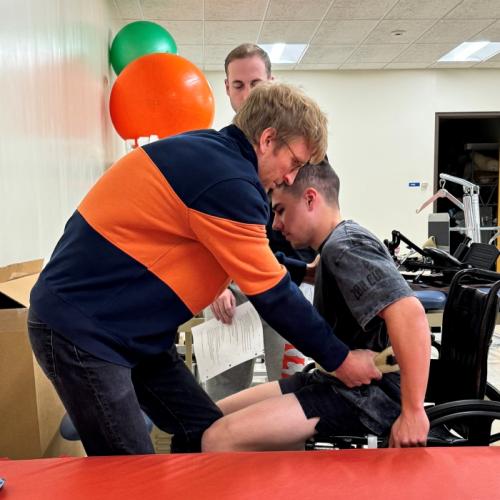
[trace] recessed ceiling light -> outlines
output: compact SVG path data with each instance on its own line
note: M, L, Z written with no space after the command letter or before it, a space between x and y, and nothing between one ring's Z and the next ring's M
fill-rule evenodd
M500 43L497 42L481 41L475 42L464 42L446 54L437 61L440 62L479 62L487 60L500 52Z
M298 62L308 45L306 44L296 44L276 43L274 44L259 44L260 47L268 53L272 63L280 63L284 64L286 63L293 64Z

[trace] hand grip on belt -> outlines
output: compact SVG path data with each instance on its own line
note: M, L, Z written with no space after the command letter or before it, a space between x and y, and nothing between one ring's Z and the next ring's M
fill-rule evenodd
M382 374L396 372L400 370L400 368L397 362L392 346L389 346L382 351L376 354L374 358L374 362L375 366L379 369ZM336 376L334 372L327 372L316 363L316 367L332 376Z
M389 373L396 372L400 370L400 368L397 362L392 346L389 346L375 356L374 361L377 368L383 373Z

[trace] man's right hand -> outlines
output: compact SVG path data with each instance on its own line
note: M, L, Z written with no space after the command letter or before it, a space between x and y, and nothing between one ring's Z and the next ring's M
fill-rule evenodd
M332 374L344 383L349 388L371 383L372 379L381 380L382 374L379 369L375 366L374 359L377 353L373 351L365 349L356 350L350 351L344 361Z
M222 292L216 300L211 304L210 308L216 319L226 324L231 324L235 311L236 305L236 301L235 297L228 287L224 292Z

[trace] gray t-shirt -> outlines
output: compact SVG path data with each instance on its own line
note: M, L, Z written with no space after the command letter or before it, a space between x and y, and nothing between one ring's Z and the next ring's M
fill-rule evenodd
M413 296L413 292L399 273L386 248L373 234L355 222L348 220L340 223L327 238L320 249L321 258L319 267L316 272L314 304L333 328L336 335L352 349L368 348L379 352L389 345L389 341L385 323L378 315L385 307L404 297ZM356 408L358 417L365 426L378 436L387 433L400 412L399 373L391 373L383 376L380 381L350 389L336 379L331 380L332 387ZM322 375L326 380L328 375Z
M347 220L340 223L332 232L320 248L321 258L320 264L316 272L314 305L334 329L336 335L352 349L367 348L379 352L389 345L385 323L378 315L383 309L399 299L413 295L412 291L397 269L385 246L373 234L353 221Z

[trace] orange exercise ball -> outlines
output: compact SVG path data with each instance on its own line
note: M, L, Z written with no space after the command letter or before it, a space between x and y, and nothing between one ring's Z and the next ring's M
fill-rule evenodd
M214 100L212 91L208 82L201 70L188 60L178 55L163 53L156 53L143 56L129 63L118 76L112 88L110 99L110 112L113 124L119 135L125 140L156 135L161 138L187 131L211 127L214 116Z

